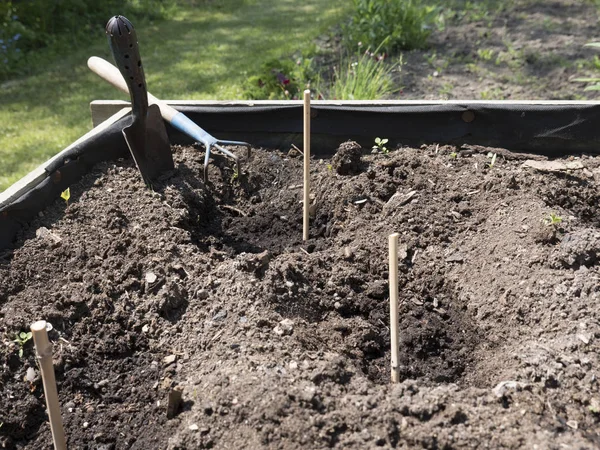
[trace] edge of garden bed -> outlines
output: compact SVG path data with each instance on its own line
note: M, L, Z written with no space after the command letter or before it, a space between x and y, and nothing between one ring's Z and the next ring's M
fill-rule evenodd
M559 157L574 152L600 154L600 103L593 101L417 101L379 101L313 101L312 106L312 126L311 147L314 154L323 156L333 151L340 142L352 138L368 149L376 136L389 139L390 147L405 145L415 146L431 143L462 145L471 144ZM16 233L40 211L57 198L63 190L80 179L98 162L128 156L128 150L121 131L128 123L128 101L92 101L90 107L95 128L73 143L0 194L0 249L10 247ZM215 136L222 139L247 141L256 146L271 148L285 148L293 144L302 146L302 101L166 101ZM192 139L168 126L169 137L172 144L192 144Z

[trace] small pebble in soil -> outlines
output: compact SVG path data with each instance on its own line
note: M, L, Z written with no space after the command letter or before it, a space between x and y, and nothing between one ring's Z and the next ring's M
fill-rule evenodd
M28 382L32 383L35 381L36 377L36 373L34 368L33 367L29 367L26 372L26 377L25 377Z
M168 365L174 363L176 360L176 355L172 354L163 358L165 365Z
M349 260L353 258L354 254L354 252L352 248L350 247L344 247L344 258L347 260Z
M148 284L152 284L156 282L157 278L157 275L152 272L147 272L145 275L145 280Z
M279 336L291 335L293 331L294 322L290 319L285 319L281 321L280 322L273 330L274 333Z
M590 341L590 336L589 334L585 334L581 333L583 334L578 334L577 337L580 341L587 345Z
M94 384L94 388L97 389L99 389L105 386L109 383L109 381L108 379L104 379L100 381L99 382Z
M207 299L209 296L209 292L205 289L201 289L196 292L196 297L201 300Z
M512 392L519 391L527 385L525 383L509 380L505 381L501 381L493 388L493 392L496 397L500 398L504 397L507 393Z

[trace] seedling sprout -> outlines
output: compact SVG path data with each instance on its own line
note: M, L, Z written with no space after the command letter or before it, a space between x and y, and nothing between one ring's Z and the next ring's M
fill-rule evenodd
M559 216L553 212L543 219L543 221L546 226L552 226L556 227L560 225L561 224L563 219Z
M379 151L384 154L388 154L389 153L389 149L384 145L390 141L386 138L382 139L376 136L375 141L375 145L371 149Z
M61 198L65 200L67 207L68 207L70 196L70 188L68 188L61 193Z
M32 337L32 333L30 332L24 332L22 331L16 334L16 338L13 342L17 343L19 347L19 358L23 358L24 346Z

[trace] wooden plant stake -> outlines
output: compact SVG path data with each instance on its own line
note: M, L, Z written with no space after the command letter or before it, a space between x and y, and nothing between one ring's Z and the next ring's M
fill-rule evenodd
M310 90L304 90L304 124L303 131L304 139L303 143L304 165L304 182L303 205L303 241L307 241L309 237L309 226L310 180L310 123L311 119L310 102Z
M397 253L399 234L394 233L389 236L389 286L390 308L390 322L391 344L391 383L399 383L399 373L398 362L399 358L398 313L398 258Z
M41 320L34 323L30 326L40 367L46 401L47 408L53 440L55 450L66 450L66 437L64 432L59 403L52 357L52 345L49 340L47 334L46 321Z

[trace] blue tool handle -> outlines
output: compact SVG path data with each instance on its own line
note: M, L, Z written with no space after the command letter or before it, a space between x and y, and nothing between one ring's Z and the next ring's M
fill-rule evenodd
M203 129L181 112L179 112L173 116L170 121L171 125L180 131L190 136L208 148L217 142L215 138Z

